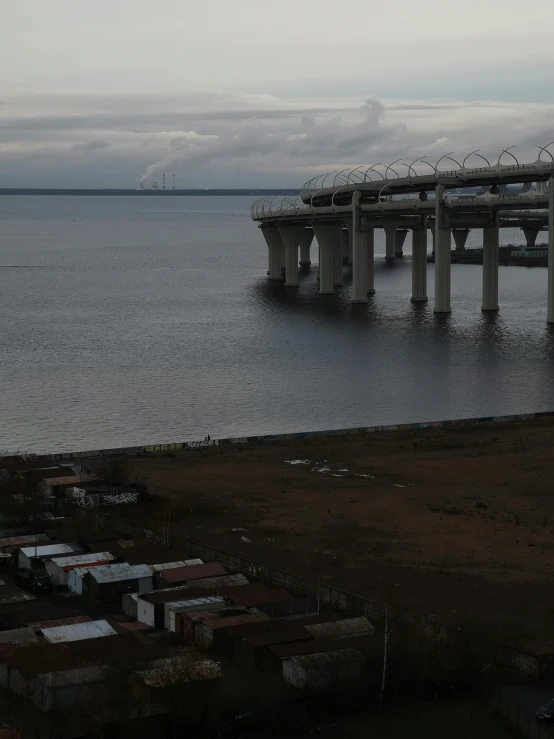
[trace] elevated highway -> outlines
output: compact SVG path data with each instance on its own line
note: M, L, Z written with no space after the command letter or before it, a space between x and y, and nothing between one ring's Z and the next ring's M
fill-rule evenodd
M500 228L522 227L529 245L533 245L539 231L548 227L549 239L547 321L554 324L554 157L549 150L549 146L539 148L539 158L531 164L520 164L510 149L504 149L494 166L477 152L473 152L460 163L447 154L434 165L421 159L403 165L399 160L388 165L362 166L319 176L306 183L298 195L280 195L258 199L252 206L252 219L259 223L268 247L269 264L268 279L278 281L285 275L285 286L298 287L298 266L310 265L310 248L314 235L319 247L319 293L330 294L342 283L342 261L351 261L353 270L352 303L365 303L374 291L374 229L383 228L386 240L386 259L392 263L403 254L403 245L408 231L412 232L412 302L427 302L427 231L432 230L435 256L434 313L451 312L450 283L452 237L457 249L464 249L470 229L483 229L483 286L482 311L498 311L498 261ZM483 159L487 167L467 168L465 163L471 156ZM453 161L458 167L452 170L440 170L443 161ZM537 183L534 188L517 188L522 183ZM510 164L501 164L502 157L512 157Z

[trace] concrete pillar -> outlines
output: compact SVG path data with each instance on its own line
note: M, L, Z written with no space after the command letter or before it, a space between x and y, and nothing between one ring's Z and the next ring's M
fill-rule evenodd
M494 224L483 229L483 282L482 311L498 311L498 275L499 253L499 236L498 213L493 213Z
M285 286L294 287L299 287L298 274L298 251L301 244L303 244L306 238L306 227L302 224L288 224L284 223L279 225L279 230L285 250L285 271L286 277Z
M405 242L406 238L408 232L407 229L397 229L395 236L395 258L403 258L403 246Z
M413 230L412 263L412 293L411 302L427 302L427 227L425 226Z
M396 237L397 225L395 224L385 225L384 228L386 239L386 253L385 258L387 261L391 261L395 260L396 246Z
M311 266L310 253L310 248L314 235L312 228L304 228L304 234L303 239L300 243L300 267L305 268Z
M342 232L341 251L341 256L342 264L347 265L349 262L349 244L350 240L349 235L349 231L346 227Z
M333 256L334 278L334 286L342 286L343 282L342 273L342 242L344 230L341 223L341 233L338 239L335 243L333 247Z
M273 281L282 281L282 253L284 247L278 227L273 224L262 224L260 228L268 247L268 280Z
M445 222L444 185L437 185L435 193L436 200L435 209L435 296L434 313L451 313L451 308L450 304L451 282L451 232Z
M534 247L536 243L536 240L538 236L539 230L538 228L527 228L523 227L522 230L524 234L526 241L526 247Z
M367 243L366 234L362 232L360 228L359 205L360 193L356 190L353 194L353 199L352 203L353 207L352 219L348 224L349 240L352 244L353 266L352 296L351 303L367 303L367 292L368 288L367 281L368 274L367 263Z
M461 251L465 250L465 246L469 233L469 229L453 229L452 234L454 239L456 251Z
M548 311L546 319L549 323L554 323L554 176L548 180Z
M365 231L366 241L367 280L367 294L372 295L375 293L374 282L375 265L374 260L374 226L367 226Z
M340 254L340 242L343 227L341 223L330 223L326 224L314 224L313 229L320 248L320 268L319 272L320 282L319 294L330 294L334 293L335 262L334 259L336 251Z
M432 229L431 227L432 243L432 256L435 257L435 228L434 223Z

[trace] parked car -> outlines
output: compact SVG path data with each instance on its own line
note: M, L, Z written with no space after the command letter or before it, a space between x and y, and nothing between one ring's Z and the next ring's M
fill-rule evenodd
M32 570L28 569L19 569L14 574L14 583L24 589L34 593L44 593L51 592L52 588L50 579L45 569L36 569Z
M536 711L535 714L537 720L546 721L551 721L554 717L554 699L551 699Z

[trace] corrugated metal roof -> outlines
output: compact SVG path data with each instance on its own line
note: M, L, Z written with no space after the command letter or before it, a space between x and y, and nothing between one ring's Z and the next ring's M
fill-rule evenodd
M270 615L262 613L257 614L261 616L265 615L267 619L263 619L259 622L228 627L224 629L225 633L228 637L233 639L272 631L281 630L286 623L284 619L271 619Z
M200 559L191 559L174 562L169 562L154 564L152 566L152 571L156 572L169 569L174 569L192 565L203 564L203 561Z
M151 577L151 572L148 566L143 564L137 565L130 565L127 563L118 563L120 564L107 565L95 567L90 569L88 574L99 584Z
M203 606L209 606L212 604L216 605L224 602L223 598L219 596L207 596L207 597L187 599L167 602L166 607L170 609Z
M73 617L46 620L29 623L29 627L35 631L47 628L83 623L93 621L89 616L75 616Z
M270 646L269 649L280 659L307 654L314 654L320 652L327 652L336 650L338 645L343 649L353 648L361 649L375 646L375 640L373 636L357 636L355 637L347 637L339 642L334 639L315 639L305 642L299 642Z
M227 575L195 579L190 581L189 587L193 587L220 588L228 586L234 587L238 587L249 584L248 579L241 573L237 574Z
M260 634L245 637L245 641L254 647L259 647L268 646L272 644L280 644L298 641L313 640L313 636L303 626L298 626L294 628L287 628L283 630L273 631L267 632Z
M48 479L46 483L50 486L75 485L84 482L93 481L98 479L96 475L92 474L86 474L82 473L84 474L66 476Z
M245 613L246 609L231 607L222 604L221 609L201 611L184 612L184 613L177 614L177 618L195 622L213 620L214 618L214 613L232 615L237 615Z
M225 569L220 563L215 562L199 565L195 565L163 571L160 574L162 579L169 583L193 580L227 574Z
M158 544L152 544L145 546L127 548L122 555L125 560L130 564L144 564L153 565L172 561L188 559L189 555L181 550L172 550Z
M327 638L335 638L343 636L351 636L374 633L375 629L366 617L355 617L357 618L344 619L331 622L307 625L306 628L316 639Z
M245 624L265 621L265 619L261 618L262 614L256 613L246 613L241 615L229 616L222 616L218 618L213 618L213 612L204 622L206 627L212 630ZM267 613L262 615L267 617Z
M16 668L22 675L26 677L78 667L80 662L72 655L65 644L52 644L47 642L43 644L29 644L2 650L1 657L2 663L11 668Z
M293 657L290 659L300 667L309 668L328 667L330 663L335 664L340 663L357 662L365 660L364 656L359 650L353 649L340 649L327 652Z
M235 593L231 591L227 594L232 603L249 607L264 604L281 603L289 601L293 599L291 594L287 591L283 589L278 589L274 590L268 590L250 593Z
M50 643L59 643L75 641L86 639L94 639L117 634L107 621L102 620L93 621L65 626L61 626L43 629L42 634Z
M34 547L23 547L20 551L28 557L40 557L42 558L52 556L67 554L67 555L82 551L82 549L77 543L60 543Z
M59 557L52 561L54 564L65 571L68 571L74 568L88 565L92 565L96 563L106 563L114 559L113 555L109 552L101 552L97 553L87 553L65 557Z

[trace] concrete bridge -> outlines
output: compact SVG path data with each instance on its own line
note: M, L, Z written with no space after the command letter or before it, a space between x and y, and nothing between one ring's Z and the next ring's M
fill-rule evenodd
M342 263L346 261L352 263L353 279L351 299L353 303L365 303L374 291L374 228L383 228L386 241L386 260L392 263L403 254L403 245L408 231L412 231L412 302L427 302L427 234L429 229L433 236L435 259L434 313L451 312L451 243L453 239L457 249L464 249L470 229L483 229L483 274L482 311L498 311L498 276L499 228L518 226L524 230L528 244L534 244L538 231L548 227L548 323L554 323L554 158L547 145L539 148L539 158L531 164L520 164L510 149L504 149L494 166L478 152L473 152L460 163L447 154L434 165L422 159L401 165L400 160L389 165L362 166L319 176L306 183L298 195L282 195L258 199L252 206L252 219L259 223L268 247L268 279L274 281L285 279L285 287L299 287L298 268L310 266L310 248L314 235L319 247L319 293L330 294L342 283ZM468 169L465 162L472 156L480 157L488 166ZM456 163L456 170L440 170L440 163L446 160ZM536 183L535 190L517 191L521 183ZM478 194L464 194L468 188L478 188ZM512 157L510 164L502 164L502 158ZM407 167L407 172L399 173L400 166Z

